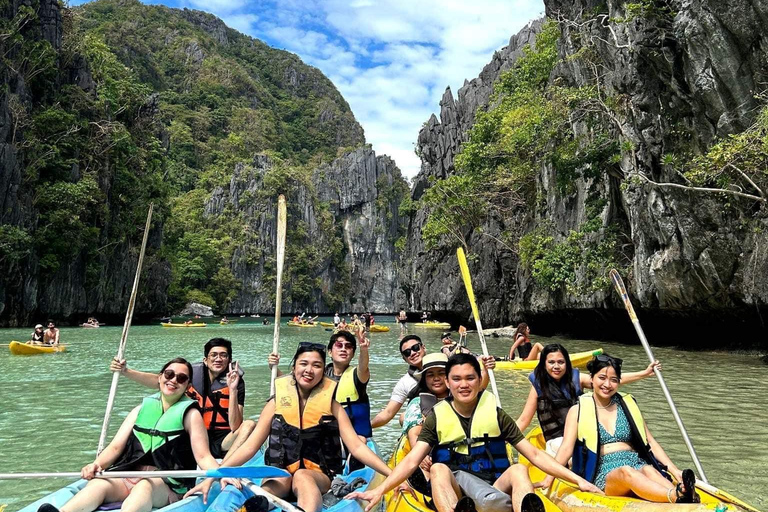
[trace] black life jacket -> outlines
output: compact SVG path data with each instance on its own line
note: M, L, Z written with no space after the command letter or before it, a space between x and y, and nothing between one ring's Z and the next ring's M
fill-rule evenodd
M528 378L536 391L538 396L537 403L537 414L539 423L542 429L542 433L547 441L559 437L563 437L567 415L571 407L576 404L578 397L582 394L579 371L574 369L572 373L572 383L577 396L570 397L566 384L561 382L559 386L552 383L549 384L549 399L543 398L540 383L536 379L534 373L531 373Z

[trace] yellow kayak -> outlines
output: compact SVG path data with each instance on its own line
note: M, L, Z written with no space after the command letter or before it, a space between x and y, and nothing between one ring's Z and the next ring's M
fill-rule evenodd
M334 327L334 324L330 322L319 322L319 325L325 327Z
M381 325L375 325L375 324L370 327L370 332L388 332L390 331L390 327Z
M517 359L510 361L497 361L496 364L495 370L520 370L533 371L538 363L538 359L528 361ZM603 353L603 349L601 348L595 350L576 353L570 355L571 364L574 368L579 367L583 367L594 357Z
M314 327L318 325L314 323L309 324L305 323L300 323L291 321L287 321L287 325L297 327Z
M162 328L163 327L206 327L207 323L194 323L188 324L166 323L161 323Z
M544 494L563 512L711 512L717 510L723 511L722 505L727 505L727 510L732 511L747 510L751 512L760 512L753 507L733 496L712 486L697 481L697 491L701 498L701 503L695 504L684 504L654 503L636 498L599 495L581 491L571 483L556 479L551 488ZM545 441L540 427L536 427L526 437L535 446L540 449L545 450ZM531 465L522 455L519 461L529 467L529 473L533 482L541 481L546 476L541 471Z
M399 492L395 489L386 494L384 498L385 507L384 508L385 512L434 512L434 509L429 508L426 504L424 495L415 490L412 492ZM399 440L391 457L388 463L389 468L393 468L400 463L410 450L409 442L407 436L403 435ZM546 512L561 512L556 506L539 491L537 493L544 503ZM512 455L511 448L508 444L508 453L511 459Z
M450 323L442 322L430 321L428 322L417 322L409 324L410 327L419 328L424 328L445 329L450 329L451 327Z
M14 355L33 355L51 353L63 352L67 349L65 345L52 346L36 345L29 345L16 341L11 341L9 345L10 353Z

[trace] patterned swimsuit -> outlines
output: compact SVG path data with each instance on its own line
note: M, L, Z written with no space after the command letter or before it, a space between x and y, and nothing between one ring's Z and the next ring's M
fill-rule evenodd
M630 450L610 453L600 457L599 468L594 484L602 490L605 490L606 480L606 476L613 470L624 466L628 466L638 470L648 464L640 458L637 452ZM612 435L608 433L598 421L599 441L601 446L619 442L631 443L631 433L629 424L623 410L618 404L618 399L614 397L611 402L617 404L617 415L615 429L615 433Z

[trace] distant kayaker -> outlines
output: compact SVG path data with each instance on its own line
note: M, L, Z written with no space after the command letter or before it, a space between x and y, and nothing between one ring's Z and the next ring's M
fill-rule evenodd
M395 319L400 325L401 335L407 332L407 315L405 311L401 309L398 315Z
M228 324L229 322L228 318L225 316L223 316L220 320L220 324Z
M202 410L209 441L211 453L217 458L225 457L229 450L240 445L255 427L255 422L243 419L243 411L245 399L245 385L242 371L237 363L232 361L232 345L229 340L222 338L213 338L204 345L204 357L202 362L193 364L194 376L187 394L196 401ZM128 368L125 360L119 361L113 360L110 365L110 370L119 372L130 379L148 387L156 387L157 374L135 370Z
M370 328L372 324L372 316L370 312L368 312L363 315L363 319L365 327L365 332L370 332Z
M90 482L61 508L61 512L91 512L106 502L124 502L124 510L130 501L130 510L148 510L162 507L180 500L182 495L195 483L195 479L150 478L135 478L95 479L94 475L106 467L108 471L194 470L198 466L204 469L214 469L219 466L209 451L203 419L194 401L184 394L194 376L192 365L184 359L176 358L165 364L159 375L154 374L154 387L160 390L145 399L129 413L110 443L93 462L81 468L81 476ZM38 512L60 512L57 508L49 503L39 507Z
M188 326L193 324L193 321L190 319L189 319L184 322L185 323L183 324Z
M340 317L338 312L336 312L333 318L333 323L334 327L338 327L338 325L341 321Z
M426 323L428 321L429 317L427 311L423 311L421 318L422 323Z
M466 353L450 356L445 366L451 397L437 404L425 419L418 440L405 458L398 463L390 476L375 490L351 493L346 499L361 499L369 502L366 511L373 509L386 493L399 485L414 472L427 455L431 454L430 481L435 508L439 512L481 510L528 512L544 512L544 504L536 494L526 466L520 464L510 465L505 444L511 443L519 453L540 469L577 484L581 490L599 492L595 486L559 464L550 456L534 447L523 435L511 417L497 406L495 396L488 391L481 391L481 368L476 358Z
M323 506L322 497L329 489L333 478L342 472L344 463L342 455L341 442L345 443L351 456L385 476L391 472L387 465L360 440L342 407L333 397L338 384L324 375L326 358L325 345L301 342L293 358L291 374L282 376L275 381L275 394L267 403L260 414L256 428L240 448L232 452L222 467L239 466L249 461L269 437L269 447L264 458L267 464L283 468L291 473L290 477L265 479L260 486L270 493L283 498L292 493L296 498L298 507L307 512L320 512ZM205 501L213 480L207 479L187 494L202 491ZM241 488L240 480L221 479L222 488L231 484Z
M510 349L508 357L510 361L515 359L515 348L522 360L536 360L544 347L541 343L532 344L529 337L530 335L530 328L526 323L522 322L516 327L515 341Z
M60 333L59 329L55 327L55 322L52 320L48 320L48 328L44 332L43 344L54 346L58 346L60 341Z
M451 332L444 332L441 337L441 341L443 345L440 351L448 357L453 354L462 353L470 354L472 352L460 343L452 340L451 336Z
M569 354L566 348L559 344L548 344L543 350L535 370L528 377L532 385L523 410L515 422L522 432L528 428L535 412L546 440L547 452L554 457L562 441L567 414L572 406L576 404L584 389L592 389L592 381L589 375L581 373L572 367ZM654 374L654 369L661 369L660 363L656 361L642 371L623 374L621 384L628 384L648 377Z
M42 324L37 324L34 329L34 330L31 334L31 338L26 344L36 345L40 345L44 344L44 328Z
M659 503L698 503L701 499L695 491L695 475L691 469L679 470L651 434L635 400L631 395L617 392L621 378L622 360L601 354L587 364L594 392L582 395L567 415L563 441L555 459L565 465L573 455L573 471L594 484L610 496L638 496L649 501ZM674 476L677 485L665 478L664 473ZM542 483L547 486L551 485L553 479L549 477Z

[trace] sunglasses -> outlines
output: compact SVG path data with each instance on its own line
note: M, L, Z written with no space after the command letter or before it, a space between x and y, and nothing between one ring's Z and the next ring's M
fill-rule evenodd
M355 348L353 344L349 342L345 342L337 341L334 343L334 347L338 349L342 349L353 350Z
M599 362L606 363L612 366L615 366L620 369L622 366L623 360L621 359L606 355L601 354L594 358Z
M324 354L326 349L325 345L320 344L312 342L300 342L299 345L300 348L305 348L313 350L317 350L323 352Z
M182 384L186 383L189 379L188 375L184 373L177 373L173 370L169 369L163 370L163 375L166 380L173 380L175 377L177 384Z
M410 357L411 354L415 352L419 352L423 346L423 344L421 343L417 343L412 346L413 347L407 348L401 351L402 356L406 358Z

